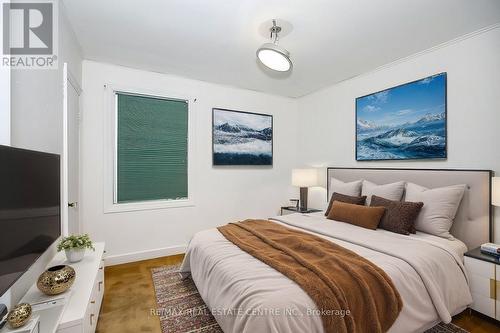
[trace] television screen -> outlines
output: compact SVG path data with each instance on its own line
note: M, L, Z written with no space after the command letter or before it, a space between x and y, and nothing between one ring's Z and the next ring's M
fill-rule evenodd
M0 295L4 294L10 287L60 235L61 231L60 212L60 160L58 155L19 149L0 145Z

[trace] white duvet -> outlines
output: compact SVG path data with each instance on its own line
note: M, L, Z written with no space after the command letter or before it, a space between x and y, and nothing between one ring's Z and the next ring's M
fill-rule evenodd
M403 309L389 332L422 332L441 321L450 322L451 316L464 310L472 301L462 260L466 247L461 241L445 239L421 233L405 236L382 230L370 230L326 219L322 213L308 215L294 214L273 218L274 222L316 234L349 249L366 258L381 268L391 277L403 300ZM189 245L180 271L190 274L204 300L224 332L323 332L322 321L311 298L295 283L271 267L243 251L229 241L215 228L195 234Z

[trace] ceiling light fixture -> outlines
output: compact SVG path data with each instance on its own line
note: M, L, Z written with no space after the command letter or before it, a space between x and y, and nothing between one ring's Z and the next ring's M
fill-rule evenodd
M273 70L282 72L286 72L292 69L292 62L290 59L290 54L287 50L283 48L278 45L279 37L279 33L281 32L282 28L276 24L276 19L273 19L273 25L270 29L271 37L271 43L266 43L261 46L257 51L257 56L261 63L267 67Z

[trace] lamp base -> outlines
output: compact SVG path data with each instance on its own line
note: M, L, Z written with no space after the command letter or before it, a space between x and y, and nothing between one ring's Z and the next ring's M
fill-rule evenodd
M301 211L305 211L307 210L308 196L308 188L306 187L300 187L300 209Z

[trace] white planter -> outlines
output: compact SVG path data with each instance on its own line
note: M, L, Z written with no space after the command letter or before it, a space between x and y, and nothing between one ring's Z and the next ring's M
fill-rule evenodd
M82 260L85 254L86 249L85 248L81 249L74 248L74 249L65 250L65 253L67 258L69 262L73 263L78 262Z

